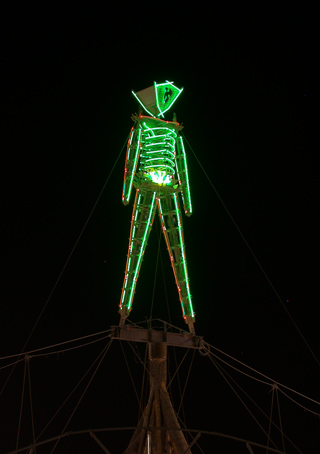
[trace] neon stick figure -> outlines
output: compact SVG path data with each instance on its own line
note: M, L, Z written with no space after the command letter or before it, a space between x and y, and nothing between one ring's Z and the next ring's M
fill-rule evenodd
M182 91L170 82L160 84L156 83L152 86L136 93L132 92L148 115L132 115L134 123L129 137L127 149L122 196L123 205L128 205L133 186L136 188L124 281L119 307L121 327L124 323L131 310L137 281L148 239L152 226L156 209L158 208L161 224L170 258L180 299L184 320L188 324L190 333L194 333L195 315L193 309L188 277L184 242L182 220L178 196L180 192L186 216L190 216L192 212L186 156L183 141L181 134L182 126L176 121L167 121L158 118L168 111Z

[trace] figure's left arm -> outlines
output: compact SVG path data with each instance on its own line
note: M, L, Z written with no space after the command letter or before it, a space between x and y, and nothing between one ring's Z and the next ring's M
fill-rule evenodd
M123 186L122 195L122 202L124 205L128 205L132 190L133 180L136 170L139 157L140 150L141 134L141 129L133 127L131 130L129 138L127 147L127 151L125 165Z
M176 155L176 162L179 181L182 188L182 193L181 191L182 196L183 204L186 215L189 216L192 214L192 205L191 200L189 180L187 162L186 154L182 136L178 134L176 141L177 152Z

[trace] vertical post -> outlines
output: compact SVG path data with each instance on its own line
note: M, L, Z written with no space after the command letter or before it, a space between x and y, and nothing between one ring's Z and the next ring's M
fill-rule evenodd
M166 433L163 429L163 419L160 402L160 396L162 389L166 389L167 371L167 343L157 343L149 343L150 382L150 387L155 390L154 410L155 414L155 426L154 439L156 447L156 454L162 454L165 446Z
M162 385L166 386L167 372L167 344L164 342L150 342L149 347L150 375L152 380L154 380L155 384L159 389Z
M167 342L148 342L149 357L150 391L147 405L141 418L138 426L132 438L126 454L141 454L146 453L163 454L163 452L173 452L179 454L191 454L190 446L186 441L173 408L167 388Z

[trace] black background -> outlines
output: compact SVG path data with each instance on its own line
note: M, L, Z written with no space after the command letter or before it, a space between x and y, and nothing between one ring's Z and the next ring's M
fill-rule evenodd
M312 10L268 11L212 12L211 8L160 5L154 10L148 5L117 5L106 9L58 10L48 6L33 10L15 5L3 12L1 67L2 150L1 183L1 357L20 352L39 316L106 181L110 178L26 348L30 350L102 331L119 322L118 308L125 264L132 208L120 204L125 151L112 171L132 125L130 117L138 108L131 93L167 79L185 89L175 106L178 119L184 126L184 133L195 154L187 147L194 215L184 219L186 249L191 289L196 313L196 332L206 341L278 381L319 401L319 365L284 309L285 305L314 354L319 358L319 260L318 111L317 29ZM196 353L184 399L185 423L189 428L215 431L266 444L267 439L209 360ZM67 430L137 425L139 407L119 343L113 343ZM82 349L29 361L36 437L104 346L100 343ZM149 318L153 298L153 315L184 328L177 293L163 238L157 267L159 225L156 220L145 256L130 319L135 322ZM283 430L303 452L314 452L319 445L319 419L279 394ZM1 453L14 450L17 438L24 365L22 361L16 368L1 398ZM269 415L271 404L271 389L229 370L234 378ZM88 435L61 440L56 452L103 452ZM203 452L248 452L245 446L202 436L199 442ZM30 401L26 387L19 447L31 444ZM78 392L41 439L59 435L82 391ZM128 433L99 435L111 452L123 452L130 438ZM138 391L143 371L129 346L123 345ZM318 413L320 408L301 398L298 402ZM172 388L172 398L176 408L179 404L178 389ZM10 369L1 369L1 384L5 383ZM183 384L188 374L188 364L180 370ZM169 359L171 375L175 368L173 351ZM51 452L52 443L36 451ZM134 346L144 358L143 346ZM273 435L280 449L281 436ZM210 183L198 162L203 166L214 187Z

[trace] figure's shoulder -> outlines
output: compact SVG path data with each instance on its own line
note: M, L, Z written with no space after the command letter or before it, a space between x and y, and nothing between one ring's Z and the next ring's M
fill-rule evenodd
M132 120L135 121L136 125L142 125L140 126L144 129L163 128L171 129L176 131L180 131L183 127L178 122L174 121L170 121L164 120L149 116L137 115L132 115Z

